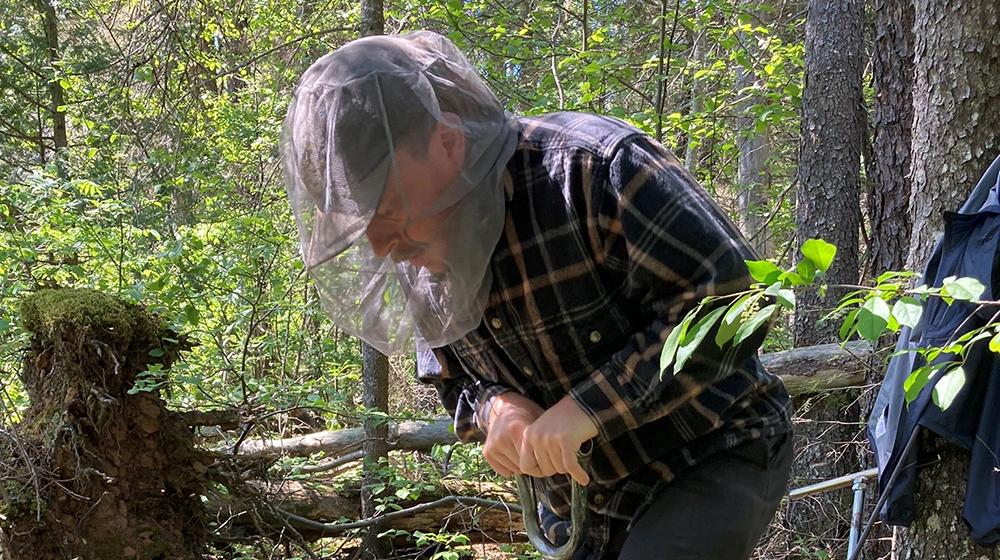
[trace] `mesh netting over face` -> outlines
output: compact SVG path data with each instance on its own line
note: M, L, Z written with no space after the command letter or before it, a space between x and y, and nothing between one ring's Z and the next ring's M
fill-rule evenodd
M348 44L316 61L301 77L284 123L281 148L289 199L298 224L304 263L316 284L326 310L336 324L389 355L408 347L415 337L418 349L442 346L460 338L479 324L491 283L488 264L503 227L504 203L501 174L516 145L516 134L507 115L464 56L448 39L428 31L404 35L367 37Z

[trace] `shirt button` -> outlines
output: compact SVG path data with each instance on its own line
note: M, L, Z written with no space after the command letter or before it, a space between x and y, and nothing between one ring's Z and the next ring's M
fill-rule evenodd
M498 318L493 318L491 321L491 325L496 329L500 329L502 326L502 321Z
M592 343L598 343L601 339L601 334L599 331L595 330L590 333L589 338Z
M605 498L604 498L603 494L598 494L594 496L594 500L595 504L599 505L603 504Z
M523 372L528 376L532 376L533 374L533 372L531 368L527 366L524 366L523 368Z

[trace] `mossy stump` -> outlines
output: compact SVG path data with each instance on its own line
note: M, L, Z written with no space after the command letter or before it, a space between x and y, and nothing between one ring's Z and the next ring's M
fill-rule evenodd
M33 334L20 376L32 403L19 424L9 431L0 430L0 451L9 456L0 467L0 556L12 560L62 560L75 557L84 560L163 560L200 558L206 539L201 453L191 445L192 432L176 414L167 410L157 391L131 391L142 372L159 363L165 371L188 344L141 307L92 290L44 290L22 300L22 324Z

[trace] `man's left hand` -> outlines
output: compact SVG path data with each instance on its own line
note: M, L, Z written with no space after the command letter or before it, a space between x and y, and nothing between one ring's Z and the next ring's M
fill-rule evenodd
M589 483L589 476L578 462L577 454L582 444L598 434L598 429L591 419L576 403L571 397L566 396L555 405L547 410L524 431L519 455L521 472L533 476L551 476L558 473L567 473L578 483L585 486Z

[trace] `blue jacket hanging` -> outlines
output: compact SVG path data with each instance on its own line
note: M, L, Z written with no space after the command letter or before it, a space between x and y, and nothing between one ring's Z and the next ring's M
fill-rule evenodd
M949 368L940 370L909 405L905 404L904 382L912 372L926 363L917 352L899 352L916 348L940 347L968 332L1000 319L996 314L1000 309L958 301L949 306L940 298L926 298L921 319L914 328L902 328L896 348L897 354L891 359L868 425L868 435L878 463L880 492L890 492L881 514L883 522L892 525L909 525L914 518L913 496L916 473L916 447L905 457L901 457L905 444L918 425L931 430L948 441L971 451L971 460L963 516L970 528L973 539L984 546L1000 543L1000 377L1000 355L988 350L988 338L975 343L967 352L963 367L967 380L949 407L943 411L933 401L933 386ZM945 212L945 233L937 245L925 269L922 283L939 288L947 277L976 277L986 288L981 300L997 300L1000 277L997 267L1000 238L1000 160L998 156L959 212ZM902 460L903 465L893 488L886 488L891 473ZM955 355L941 355L934 362L955 361Z

